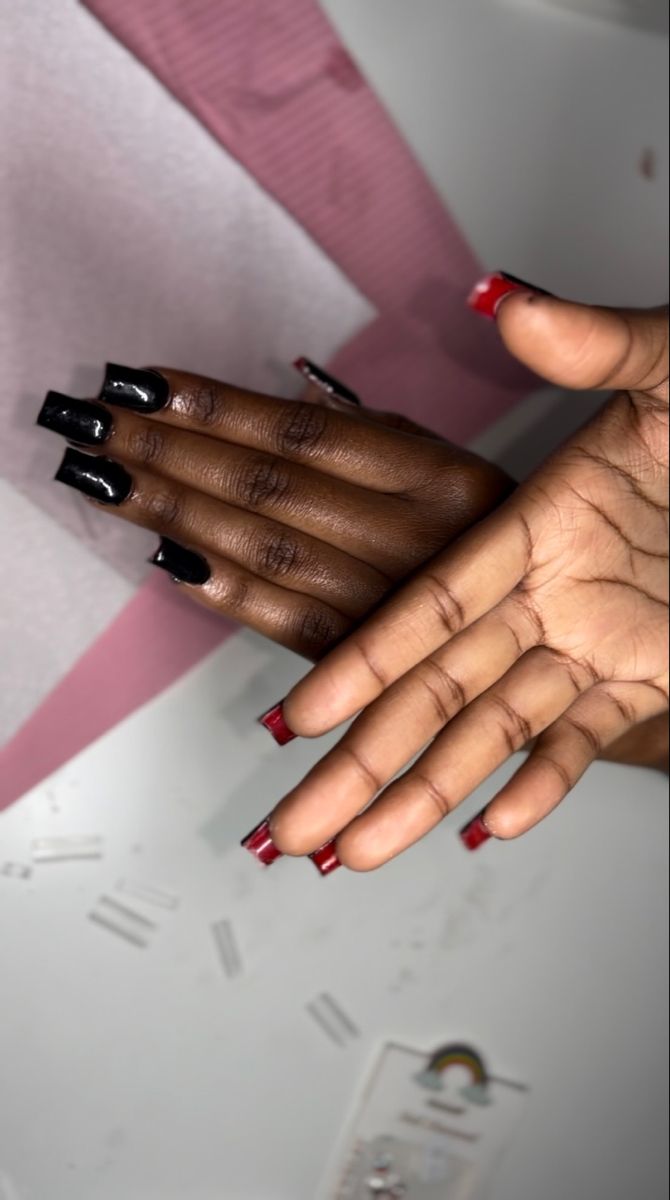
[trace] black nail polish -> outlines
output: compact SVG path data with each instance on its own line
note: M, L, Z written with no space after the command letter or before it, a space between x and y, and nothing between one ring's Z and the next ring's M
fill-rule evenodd
M203 556L182 546L168 538L161 538L158 548L149 561L153 564L167 571L176 581L194 585L203 585L208 581L211 575L209 564Z
M100 400L141 413L153 413L165 407L169 400L169 385L166 379L156 371L129 368L116 364L108 363L102 388L100 394Z
M37 417L37 425L62 435L68 439L82 445L99 445L105 442L111 431L113 423L112 414L98 404L70 397L50 390Z
M360 398L340 381L307 358L300 357L293 364L300 373L309 381L330 395L347 403L361 407Z
M68 449L55 476L56 480L64 483L80 491L86 495L104 504L119 505L129 497L133 484L131 476L120 463L107 458L94 456L72 449Z
M508 272L500 271L500 275L505 279L520 286L538 294L552 297L552 293L549 292L514 275Z

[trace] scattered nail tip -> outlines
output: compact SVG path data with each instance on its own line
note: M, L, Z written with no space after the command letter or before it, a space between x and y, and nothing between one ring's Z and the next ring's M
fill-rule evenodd
M104 842L101 836L63 836L61 837L49 837L34 839L31 844L32 859L34 863L90 859L97 859L103 857Z
M225 918L212 923L211 929L220 960L226 975L230 978L234 978L243 973L243 963L237 940L232 923L229 919Z

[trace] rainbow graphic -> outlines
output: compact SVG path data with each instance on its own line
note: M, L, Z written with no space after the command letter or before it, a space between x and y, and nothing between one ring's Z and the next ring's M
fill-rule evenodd
M469 1045L458 1043L452 1043L441 1047L432 1054L424 1070L415 1076L416 1082L425 1089L435 1091L444 1091L444 1076L451 1069L455 1067L465 1068L470 1074L471 1083L460 1089L459 1094L468 1101L480 1105L486 1105L491 1103L488 1085L489 1076L481 1055Z

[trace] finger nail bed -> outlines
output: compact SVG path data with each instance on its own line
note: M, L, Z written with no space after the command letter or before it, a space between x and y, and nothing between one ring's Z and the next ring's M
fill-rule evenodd
M168 538L161 538L159 545L153 556L149 559L150 563L166 571L175 581L196 586L203 586L211 578L211 569L206 559L200 554L186 548Z
M283 711L283 703L279 703L259 718L260 724L264 726L272 736L279 746L283 746L294 740L297 736L289 727L284 718Z
M63 483L104 504L119 505L130 496L133 485L132 478L122 465L108 458L92 456L70 448L66 452L59 468L55 476L55 480Z
M501 304L508 296L517 293L528 292L547 296L551 294L542 289L528 283L509 273L499 271L486 276L476 284L468 298L468 305L474 311L491 319L495 319Z
M282 857L282 852L278 850L274 843L271 835L269 819L266 818L242 840L241 845L264 866L270 866L278 859Z
M308 856L315 865L321 876L325 877L333 872L342 866L336 851L336 842L332 840L313 853Z
M96 446L102 444L108 439L113 427L113 416L99 404L75 398L53 391L49 391L36 420L37 425L61 435L72 441L82 445Z
M161 410L168 404L170 393L168 381L156 371L131 368L117 364L108 363L102 388L100 394L100 400L141 413L151 413Z
M299 357L293 364L296 369L311 383L330 396L350 405L361 407L361 401L355 393L340 381L310 360L305 357Z
M462 828L459 835L466 848L470 851L475 851L493 837L485 823L483 814L481 812L471 821Z

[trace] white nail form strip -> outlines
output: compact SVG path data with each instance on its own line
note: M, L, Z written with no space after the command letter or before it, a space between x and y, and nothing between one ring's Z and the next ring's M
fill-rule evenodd
M307 1011L327 1036L339 1046L343 1046L348 1038L355 1038L360 1036L360 1032L352 1020L337 1003L329 993L323 993L314 1000L309 1002L306 1006Z
M33 862L38 863L52 861L63 861L101 858L103 854L103 839L98 836L74 836L72 837L54 837L40 838L33 840L31 849Z
M117 890L122 893L133 897L145 903L169 910L177 909L180 898L176 895L156 886L132 879L122 878L117 885Z
M212 924L212 932L219 954L224 969L229 978L234 978L242 973L243 966L241 957L231 922L225 918Z
M108 896L101 896L97 903L97 908L88 914L90 920L114 933L135 945L143 948L148 945L148 938L156 928L155 923L136 911Z

